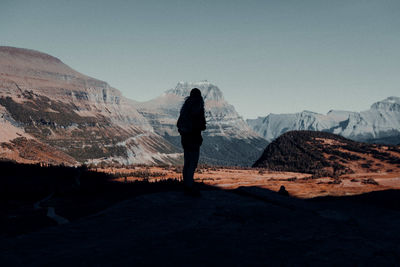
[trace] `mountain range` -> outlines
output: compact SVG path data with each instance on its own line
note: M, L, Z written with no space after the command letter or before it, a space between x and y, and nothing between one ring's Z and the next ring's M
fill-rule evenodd
M57 58L47 54L33 50L1 46L0 51L0 158L12 159L21 162L42 162L71 165L84 163L153 164L171 164L182 163L182 152L179 135L176 128L176 122L184 100L194 86L200 89L205 101L207 129L203 134L204 140L201 152L201 162L206 164L250 166L258 159L267 145L282 134L292 130L304 130L323 131L337 134L359 141L388 143L395 144L400 143L400 97L391 97L373 104L370 110L361 112L339 111L333 110L325 115L308 111L292 114L269 114L268 116L246 121L240 116L233 106L226 101L221 90L215 85L207 81L195 82L180 82L173 88L167 90L157 98L144 102L134 101L123 96L121 92L103 81L82 74L72 69Z
M48 157L53 159L50 163L62 163L66 164L111 162L127 164L170 164L182 162L182 152L179 136L175 126L184 97L188 95L191 88L197 87L202 91L207 111L207 129L204 135L205 142L202 148L202 159L204 163L224 165L250 165L259 157L267 142L252 130L229 103L224 100L221 90L216 86L206 81L195 83L178 83L176 87L167 91L158 98L142 103L125 98L119 91L103 81L86 76L74 70L55 57L33 50L10 47L0 47L0 158L6 158L24 162L33 162L44 161ZM23 144L35 142L35 148L27 155ZM55 151L49 156L50 151L49 146Z
M392 96L372 104L369 110L358 112L334 110L329 111L326 115L317 113L310 111L303 111L298 113L288 114L270 114L264 117L259 117L256 119L248 119L247 122L252 129L270 142L286 132L294 130L302 130L323 131L340 135L356 141L371 143L394 144L400 144L400 98Z

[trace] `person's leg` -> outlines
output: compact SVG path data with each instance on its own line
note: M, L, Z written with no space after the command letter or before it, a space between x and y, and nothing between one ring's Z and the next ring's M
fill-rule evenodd
M190 167L191 159L190 161L191 156L191 152L187 149L184 149L184 159L183 176L184 186L187 187L191 187L193 184L193 177L191 180L190 175Z
M199 158L199 149L198 149L190 152L190 161L189 178L192 182L192 186L194 182L194 174L197 167L198 162Z
M194 173L197 167L198 162L199 158L199 149L191 150L185 149L184 152L184 164L183 173L184 185L187 187L192 187L194 183Z

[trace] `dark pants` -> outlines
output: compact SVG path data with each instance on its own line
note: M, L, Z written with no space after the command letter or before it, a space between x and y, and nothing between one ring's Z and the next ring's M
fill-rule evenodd
M192 187L194 182L194 173L197 167L198 162L199 158L200 149L199 147L196 149L184 149L184 160L183 175L184 185L188 187Z

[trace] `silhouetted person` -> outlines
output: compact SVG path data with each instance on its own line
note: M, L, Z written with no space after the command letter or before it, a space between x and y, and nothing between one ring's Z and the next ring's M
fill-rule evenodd
M180 111L180 115L177 124L178 130L181 136L181 143L184 150L184 159L183 176L185 193L190 195L199 196L200 192L194 187L194 181L193 176L198 163L199 157L200 147L203 141L201 131L206 130L206 122L204 112L204 101L200 89L195 88L190 91L190 96L186 98L184 103Z

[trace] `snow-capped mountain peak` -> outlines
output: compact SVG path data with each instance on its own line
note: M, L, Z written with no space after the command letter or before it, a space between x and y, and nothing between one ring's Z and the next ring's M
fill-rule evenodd
M400 97L391 96L381 101L379 101L371 105L371 109L379 110L394 111L400 112Z
M264 137L266 140L271 141L287 131L294 130L305 130L326 131L341 135L358 141L379 142L396 144L400 142L400 97L391 96L381 101L374 103L369 110L358 112L335 110L331 110L325 115L307 111L303 111L295 114L272 114L252 120L247 120L247 122L252 129Z
M184 82L182 81L177 84L175 88L166 91L166 94L172 94L180 96L185 97L189 96L190 92L193 88L199 88L202 93L202 95L205 101L212 100L219 101L224 99L223 96L222 92L217 86L206 80L198 82Z
M261 150L258 148L266 145L266 141L254 132L237 112L233 105L229 104L224 98L221 90L215 85L207 81L201 81L199 82L179 82L175 88L167 90L164 94L157 98L141 104L140 112L150 121L157 134L161 135L176 146L180 148L180 138L176 126L176 122L178 118L180 109L185 98L190 95L190 91L194 88L200 89L204 99L207 124L207 128L203 135L204 141L202 149L204 157L210 162L221 164L232 164L247 165L251 163Z

